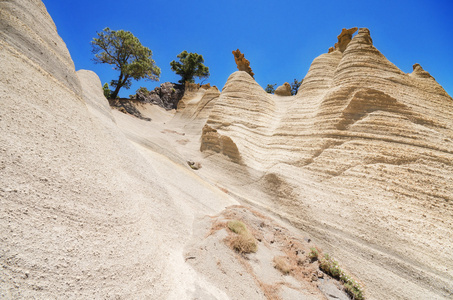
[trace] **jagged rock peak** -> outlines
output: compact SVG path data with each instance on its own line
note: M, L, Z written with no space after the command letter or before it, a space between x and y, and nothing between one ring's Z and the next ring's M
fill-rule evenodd
M284 84L278 87L275 91L275 95L284 96L291 96L291 87L289 83L285 82Z
M430 74L430 73L426 71L422 68L420 64L417 63L413 65L413 73L412 71L411 75L418 78L433 78Z
M356 32L358 28L356 27L348 29L344 28L343 28L341 33L337 36L338 41L335 45L335 50L339 50L340 52L344 52L347 46L352 39L352 35ZM329 53L331 52L329 48Z
M252 78L254 78L254 74L250 66L250 62L245 58L243 52L242 54L238 48L237 50L233 51L232 52L234 56L237 67L239 71L244 71L248 73Z
M370 35L370 30L367 28L360 28L356 37L355 37L358 41L360 43L364 44L373 45L372 39Z

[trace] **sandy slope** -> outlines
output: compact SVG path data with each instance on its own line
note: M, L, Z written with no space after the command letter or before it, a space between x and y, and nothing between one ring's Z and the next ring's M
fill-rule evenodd
M1 264L0 293L5 298L162 298L191 298L200 293L224 299L225 294L208 283L183 262L183 247L192 234L192 224L195 216L217 213L227 206L238 202L201 181L185 167L175 165L162 155L145 155L146 150L136 147L118 130L100 89L100 81L94 73L87 71L76 72L64 44L57 34L51 20L40 1L14 1L1 3L1 17L2 27L0 43L2 67L0 77L0 126L2 133L0 140L1 163L0 170L0 260ZM40 50L56 52L57 59L40 59ZM34 46L28 48L19 42L29 39ZM56 61L63 62L54 67Z

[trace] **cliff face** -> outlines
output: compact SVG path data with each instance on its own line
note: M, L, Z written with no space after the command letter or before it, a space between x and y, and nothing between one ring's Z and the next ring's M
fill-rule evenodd
M247 181L247 190L262 191L257 202L266 207L280 207L284 216L320 238L329 241L329 246L338 255L356 262L347 266L367 282L372 295L378 298L395 298L403 296L396 291L403 285L412 286L414 292L404 291L407 298L431 295L428 286L432 286L439 291L453 284L452 264L444 268L448 253L452 253L453 190L450 183L453 178L453 100L429 73L416 64L411 74L405 74L385 58L373 45L369 30L362 27L350 41L353 31L340 35L336 50L320 56L314 60L296 96L283 98L266 94L246 72L236 72L230 76L206 123L218 135L231 138L241 158L238 183L237 192L246 197L255 198L242 187ZM375 270L367 271L360 256L374 257L373 265L383 264L381 278L373 278ZM267 189L278 178L279 188ZM385 282L385 278L393 278L394 282ZM332 191L336 196L327 196Z

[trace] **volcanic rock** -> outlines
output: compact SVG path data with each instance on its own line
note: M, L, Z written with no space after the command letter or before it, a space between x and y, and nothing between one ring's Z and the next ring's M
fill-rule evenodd
M153 91L148 92L147 90L143 89L137 90L136 95L132 98L141 102L146 103L151 103L159 106L168 110L176 109L179 101L184 95L184 85L177 84L169 82L165 82L160 85L160 87L156 87Z

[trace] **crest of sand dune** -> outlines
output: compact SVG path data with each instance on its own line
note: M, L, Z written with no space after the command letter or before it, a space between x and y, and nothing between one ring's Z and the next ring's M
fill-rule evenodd
M275 296L285 299L334 299L317 287L318 281L307 283L279 273L272 265L273 258L284 255L299 240L301 249L312 243L297 236L309 236L319 246L339 260L344 269L363 282L368 299L439 299L451 297L453 290L453 187L453 100L426 70L416 63L412 74L402 72L374 47L368 28L343 30L335 47L314 60L296 96L269 95L244 71L232 73L221 93L216 87L195 89L187 92L174 113L149 105L137 107L143 116L153 119L149 122L110 109L97 74L85 70L75 71L71 57L41 1L0 1L0 130L0 295L5 298L241 299L263 299ZM259 238L257 253L242 259L223 242L228 231L214 227L232 218L241 218ZM202 168L194 172L186 163L195 160ZM246 204L261 212L235 206Z

